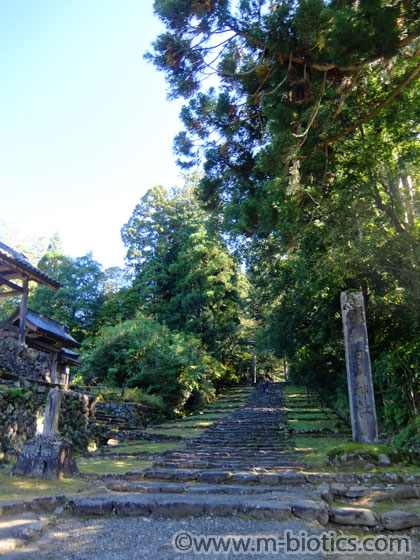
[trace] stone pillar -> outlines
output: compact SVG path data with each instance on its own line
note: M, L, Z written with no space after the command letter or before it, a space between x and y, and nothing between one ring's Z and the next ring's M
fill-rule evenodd
M377 441L377 425L375 404L371 369L367 331L363 296L362 292L341 292L341 304L344 333L346 362L353 440L358 443L372 444Z
M33 438L25 443L12 471L12 475L25 477L56 480L57 479L75 477L80 474L73 456L74 449L71 443L59 435L58 430L59 415L62 397L62 392L56 388L49 391L44 420L44 426L42 435L37 435Z
M256 354L254 349L252 357L252 381L254 385L257 383L257 367Z
M57 388L50 390L48 395L44 419L43 435L54 435L58 433L59 414L61 405L62 395L61 391Z

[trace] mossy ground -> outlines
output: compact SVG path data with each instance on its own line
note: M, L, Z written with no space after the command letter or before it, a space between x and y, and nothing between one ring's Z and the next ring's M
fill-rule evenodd
M420 510L420 500L416 499L400 500L390 500L378 502L371 502L367 501L362 504L354 503L354 501L348 500L341 500L335 499L331 505L333 507L350 507L360 509L369 509L380 515L389 511L401 511L418 514Z
M85 458L77 462L79 468L82 473L91 474L124 474L129 471L140 471L151 466L154 460L147 460L123 457L125 458L99 459L95 459Z
M162 428L152 428L148 431L152 434L161 434L169 436L179 436L185 438L189 438L196 437L200 435L205 431L204 427L200 428L196 428L186 429L181 427L179 428L172 428L168 429L160 427Z
M251 390L251 388L246 388L242 389L234 389L219 396L217 400L206 406L202 411L198 412L179 420L167 422L158 426L151 428L149 433L156 434L160 433L168 435L180 436L186 438L196 437L199 436L216 421L226 417L245 404Z
M67 495L78 494L82 492L88 492L92 489L92 485L86 481L81 479L65 479L56 481L52 481L10 476L12 466L8 466L0 469L0 501L16 500L63 494Z
M351 442L349 443L342 444L330 450L327 455L327 459L331 460L343 458L343 456L358 456L363 458L368 461L372 461L379 462L381 454L386 455L394 465L409 461L409 453L395 447L381 444L368 445Z
M341 433L338 437L333 439L342 441L342 437L350 432L350 428L330 409L322 404L318 396L307 392L303 389L295 386L286 386L284 391L286 408L287 426L295 431L316 430L323 430L335 433ZM319 445L315 443L314 447L319 450ZM305 436L305 440L310 438ZM313 450L308 453L313 454ZM326 436L327 440L331 438Z
M140 440L127 444L123 443L113 446L109 446L105 448L101 448L95 455L102 454L110 454L133 455L131 456L150 454L150 455L183 448L184 446L181 442L167 443L151 443L144 440Z
M309 435L305 436L294 436L293 438L295 451L304 454L306 460L312 463L318 463L321 467L325 460L327 452L333 448L343 443L343 436L338 435L333 437L328 435L325 435L321 437L312 437Z
M357 474L374 473L393 473L401 475L410 474L420 474L420 467L408 463L407 454L390 446L379 444L372 446L354 443L352 439L351 430L332 410L322 404L317 396L312 394L307 395L306 390L295 386L286 386L284 391L288 426L294 430L326 429L335 433L305 434L291 434L295 452L302 456L302 461L310 465L310 470L316 469L321 472L351 472ZM327 463L335 457L340 457L344 454L351 455L357 451L361 451L367 462L378 462L381 453L395 459L395 465L386 466L374 465L368 470L361 465L350 463ZM318 416L327 415L328 419L305 421L303 411L311 412L311 418Z
M337 418L314 420L303 420L292 418L287 418L287 422L289 427L296 431L311 430L328 430L332 432L340 431L344 434L345 428L341 422Z

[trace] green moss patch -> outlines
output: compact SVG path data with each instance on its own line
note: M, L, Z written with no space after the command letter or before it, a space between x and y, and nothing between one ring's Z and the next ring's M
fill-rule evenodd
M124 474L125 472L134 470L137 471L142 470L151 466L153 461L142 460L138 460L127 458L122 458L120 459L112 459L108 460L104 459L86 459L78 461L78 467L82 473L91 474Z
M327 455L327 459L332 462L344 461L343 462L359 459L369 462L379 463L381 459L380 455L386 455L393 465L404 462L409 462L410 458L409 453L399 448L381 444L376 444L372 445L356 443L352 442L335 448L329 451Z
M152 443L144 441L145 442L140 441L140 442L128 444L120 444L115 446L111 446L101 450L105 453L134 455L139 454L149 454L162 453L166 451L171 451L177 449L181 449L184 447L182 443Z
M344 439L343 436L331 437L312 437L308 436L304 437L300 436L294 438L294 451L303 454L305 460L312 462L321 464L324 463L327 453L332 449L336 448L342 444Z
M172 428L163 430L158 428L153 428L148 431L152 434L159 434L176 436L180 436L185 438L196 437L202 434L205 430L202 428L183 429L181 426L178 428Z
M293 412L287 412L287 419L289 420L314 421L338 421L338 417L332 414L333 413L328 414L327 412L315 413L305 413L301 412L297 413Z
M66 479L54 481L12 476L10 475L11 467L7 467L0 470L0 501L31 499L40 497L64 494L69 495L84 492L88 492L93 490L92 485L81 479Z
M345 431L345 425L338 420L314 420L309 421L293 419L287 419L288 427L293 429L294 431L315 430Z

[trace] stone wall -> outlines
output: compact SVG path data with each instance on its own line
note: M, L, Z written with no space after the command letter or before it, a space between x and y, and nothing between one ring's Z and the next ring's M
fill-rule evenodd
M143 428L155 424L163 419L161 410L158 409L145 403L106 402L98 402L96 406L96 413L98 420L116 424L127 425L136 428Z
M0 462L8 462L10 457L19 453L24 443L35 435L36 430L37 412L42 405L43 395L25 388L1 386L0 391Z
M96 425L95 410L96 402L96 398L90 395L71 391L64 393L61 404L59 424L59 433L73 443L76 449L85 452L90 443L97 443L102 429Z
M5 331L0 325L0 370L14 374L23 377L39 380L45 380L49 371L49 360L48 355L44 352L33 349L23 345L19 345L17 341L9 337L10 331Z
M38 421L38 428L44 415L45 406L48 393L48 389L43 387L10 387L0 384L0 462L7 462L21 451L24 443L35 435ZM95 422L95 399L87 395L74 392L64 394L60 415L59 432L74 444L76 449L82 452L86 451L89 443L97 442L100 435Z

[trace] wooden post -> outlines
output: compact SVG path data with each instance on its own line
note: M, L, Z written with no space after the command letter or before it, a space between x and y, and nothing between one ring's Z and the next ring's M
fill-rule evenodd
M342 316L344 332L347 374L349 394L353 440L358 443L372 444L376 442L378 433L377 427L376 412L371 369L367 331L363 297L362 292L342 292L341 299Z
M283 358L283 362L284 376L284 381L286 385L288 382L288 378L287 363L285 358Z
M19 339L19 344L24 344L26 336L26 318L27 314L28 292L28 278L24 276L22 283L23 292L22 297L20 308L19 324L20 328Z

